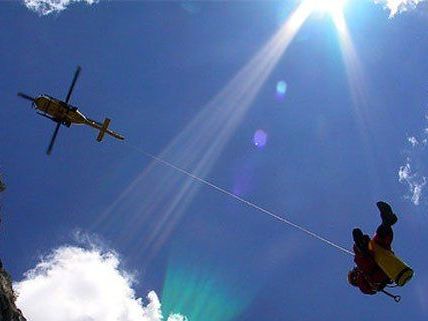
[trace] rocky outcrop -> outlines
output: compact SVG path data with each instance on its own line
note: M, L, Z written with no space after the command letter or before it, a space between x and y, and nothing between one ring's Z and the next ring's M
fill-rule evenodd
M0 321L26 321L20 310L16 307L15 303L16 297L12 287L11 277L3 267L1 260L0 261ZM4 191L6 187L0 175L0 193Z
M0 321L26 321L20 310L15 306L15 301L16 297L13 291L11 279L8 273L4 270L3 266L0 266Z

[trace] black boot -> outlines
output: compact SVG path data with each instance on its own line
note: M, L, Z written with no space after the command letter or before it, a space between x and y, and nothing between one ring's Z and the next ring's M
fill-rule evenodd
M352 232L354 242L359 251L364 254L368 254L368 246L370 239L368 235L364 235L362 231L358 228L354 228Z
M382 223L388 226L392 226L393 225L397 222L398 218L397 217L393 212L391 207L388 203L381 201L380 201L376 203L376 204L380 212L381 220L382 218Z
M357 228L354 228L352 232L353 238L353 239L356 244L360 242L360 241L363 237L363 233L362 233L361 229Z

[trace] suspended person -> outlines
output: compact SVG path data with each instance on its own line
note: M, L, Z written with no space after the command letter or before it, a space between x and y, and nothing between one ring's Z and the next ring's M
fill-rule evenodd
M401 297L395 296L385 291L385 287L395 284L401 286L407 283L413 275L413 270L395 256L391 248L391 244L393 240L393 232L392 227L397 221L397 216L393 212L391 206L385 202L380 201L376 203L379 210L382 222L377 229L376 233L372 239L358 228L355 228L352 232L354 243L353 249L355 254L354 259L356 265L348 274L348 280L350 284L358 288L365 294L373 295L379 292L383 292L392 297L398 302Z

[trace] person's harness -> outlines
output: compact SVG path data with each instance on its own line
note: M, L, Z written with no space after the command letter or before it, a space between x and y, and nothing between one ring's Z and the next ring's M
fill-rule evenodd
M389 287L391 288L397 286L395 285L391 285L387 283L385 285L383 282L375 283L371 282L368 278L368 276L373 275L375 272L374 268L370 273L366 273L359 269L358 268L358 272L365 280L365 281L369 284L373 291L380 292L381 292L390 297L394 299L394 301L398 303L401 299L401 295L395 295L384 289L385 287ZM392 282L394 281L390 280L392 284Z

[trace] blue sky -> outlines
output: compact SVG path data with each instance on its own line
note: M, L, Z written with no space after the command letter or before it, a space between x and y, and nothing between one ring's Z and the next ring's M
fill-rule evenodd
M95 5L71 4L66 10L44 16L27 9L22 2L0 2L1 93L3 98L0 116L4 124L0 127L1 169L9 189L3 194L2 260L16 281L54 249L68 244L70 251L45 259L53 267L72 265L88 255L97 264L88 266L86 279L101 266L111 267L106 275L119 271L136 293L124 292L134 310L134 299L154 292L160 302L153 299L144 302L145 319L123 317L119 320L157 320L150 311L162 308L165 318L176 312L193 320L327 320L334 319L359 320L369 314L371 319L405 320L426 320L428 313L428 261L425 254L427 220L424 184L428 171L426 163L428 61L427 9L424 3L390 18L390 10L371 1L348 1L344 10L348 31L348 46L343 50L343 37L329 15L314 14L306 19L267 73L272 58L259 53L277 31L288 22L299 5L298 1L210 2L129 2L101 1ZM404 297L398 306L385 296L365 297L346 284L346 274L353 264L350 256L183 175L144 156L143 152L155 154L310 230L346 248L351 248L351 229L357 225L370 234L379 222L375 201L388 200L399 215L394 248L416 271L416 278L404 288L393 290ZM44 153L55 124L37 116L27 102L16 97L18 90L31 95L46 93L63 99L77 64L83 68L71 100L85 115L98 120L112 118L111 128L126 136L126 144L107 138L101 145L95 141L97 133L88 127L62 128L51 158ZM96 255L114 250L120 262ZM58 269L63 281L76 276L72 272ZM262 133L265 144L254 145L254 133ZM79 278L69 281L85 293ZM121 271L133 273L133 283ZM283 95L276 93L280 81ZM39 311L38 318L50 320ZM77 247L89 249L80 253ZM103 301L94 294L95 302Z

